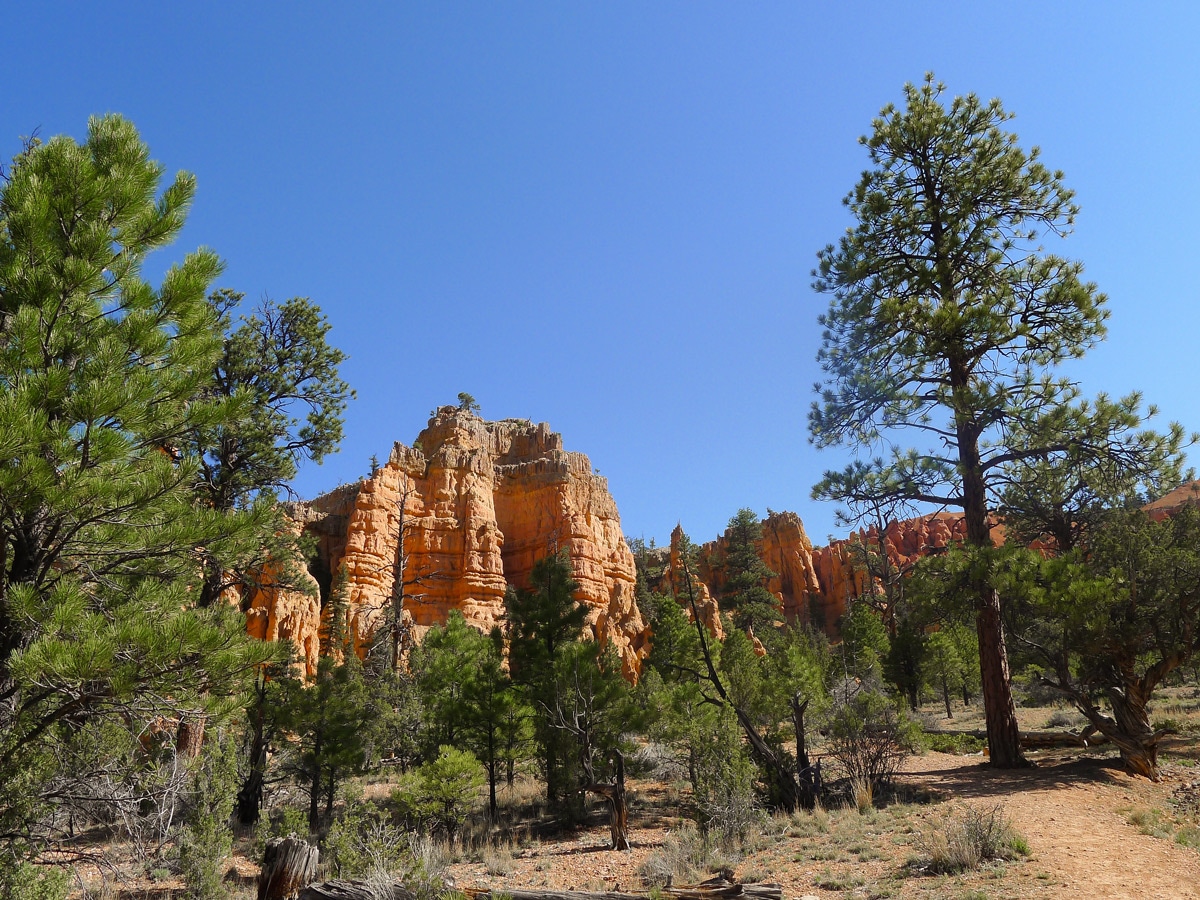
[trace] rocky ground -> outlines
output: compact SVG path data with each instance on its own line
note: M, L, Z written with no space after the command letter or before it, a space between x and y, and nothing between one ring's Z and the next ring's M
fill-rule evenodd
M768 818L752 831L741 848L697 850L694 831L685 816L685 784L672 780L631 779L632 852L608 851L608 832L599 809L591 827L550 837L524 827L500 847L452 851L447 874L461 887L642 890L645 874L673 868L691 851L697 878L724 867L740 879L780 882L786 900L848 898L1090 898L1200 898L1200 733L1192 720L1200 715L1200 697L1165 697L1160 709L1181 719L1183 734L1164 747L1163 779L1159 784L1125 774L1111 749L1101 748L1035 753L1036 768L1006 772L990 770L983 756L929 752L906 760L895 797L878 799L865 813L849 807ZM970 808L989 812L998 806L1028 845L1028 855L959 875L929 875L928 847ZM80 870L77 896L95 899L186 897L181 883L165 874L116 877L114 870ZM241 837L227 879L230 898L253 898L254 866L251 836ZM1022 728L1072 727L1071 713L1048 708L1019 709ZM540 791L535 782L518 782L518 794L507 797L510 808L527 808ZM981 724L960 713L953 722L936 721L932 707L926 714L931 724L968 729ZM367 798L386 797L391 785L380 781L365 786Z

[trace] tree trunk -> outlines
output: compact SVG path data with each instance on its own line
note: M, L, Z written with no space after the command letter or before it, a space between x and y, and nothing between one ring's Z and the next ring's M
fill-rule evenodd
M498 818L498 807L496 793L497 771L497 765L495 741L495 728L489 724L488 737L488 760L487 767L489 786L489 814L493 822Z
M806 739L806 729L804 719L809 700L800 701L800 693L796 692L790 699L796 744L797 770L797 780L800 791L799 799L802 806L810 810L815 808L819 788L807 750Z
M649 892L623 892L619 890L595 892L572 891L534 890L499 888L494 891L478 888L465 888L464 892L470 900L498 900L501 896L519 900L644 900L657 895L666 900L759 900L782 900L782 887L776 883L756 883L740 884L717 877L698 885L666 887Z
M326 808L325 819L327 823L332 821L332 814L335 801L336 787L336 771L335 767L330 765L326 796Z
M1000 768L1016 768L1030 765L1020 749L1020 733L1011 692L1010 676L1000 613L1000 600L997 590L985 585L981 590L981 594L976 623L978 631L982 691L991 765Z
M257 900L279 900L295 896L298 891L310 883L316 876L319 853L318 848L293 835L272 839L266 846L258 883Z
M249 772L237 795L236 810L238 821L244 825L254 825L259 819L263 795L267 757L267 750L264 732L264 716L261 697L255 701L251 740L249 751Z
M733 706L734 711L750 743L753 757L766 774L769 780L774 786L780 809L789 813L795 812L800 805L800 800L796 780L758 733L752 721L739 707Z
M999 593L986 577L975 585L977 609L977 634L980 653L981 684L991 764L998 768L1016 768L1030 765L1021 752L1019 730L1012 696ZM962 497L967 543L985 551L993 548L987 509L987 489L979 453L980 427L966 415L959 413L956 422L959 462L962 479ZM967 396L970 377L962 360L950 359L950 377L955 401L964 409L971 409L971 403Z
M176 734L176 752L185 759L196 759L200 754L205 733L205 717L201 715L185 716L179 723Z
M618 750L614 750L615 766L614 794L611 801L612 813L611 831L614 850L630 850L630 845L628 839L628 814L626 798L624 763L623 754Z
M943 670L941 674L942 691L947 718L953 718L948 681L947 673Z
M307 887L300 892L298 900L415 900L415 893L400 882L384 885L374 880L368 881L354 879L329 881Z
M310 800L308 820L309 828L311 833L317 833L319 824L319 808L321 793L321 767L319 763L314 761L314 767L310 774ZM315 745L314 758L319 759L321 744L319 738Z
M1155 732L1150 724L1146 704L1137 695L1136 689L1131 688L1123 694L1113 691L1108 692L1113 714L1111 718L1096 711L1083 709L1092 726L1117 746L1123 763L1129 772L1156 782L1161 780L1157 762L1158 744L1164 732Z

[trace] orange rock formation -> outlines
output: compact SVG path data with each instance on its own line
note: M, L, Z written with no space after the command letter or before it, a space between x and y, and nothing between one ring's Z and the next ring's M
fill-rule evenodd
M595 474L585 454L564 451L561 435L527 420L486 421L457 407L441 407L411 447L396 443L387 464L359 483L292 507L293 518L318 538L317 578L326 597L343 578L352 636L361 653L381 624L399 577L403 582L405 611L418 636L456 609L474 626L487 630L504 616L503 598L507 584L526 586L534 562L551 553L567 551L579 589L577 599L589 608L588 621L595 639L611 642L623 659L626 676L635 680L650 637L634 598L635 561L622 536L617 508L603 477Z
M824 628L830 635L837 635L837 623L850 600L872 589L869 576L860 564L861 554L854 544L865 542L871 550L879 550L878 530L871 528L825 547L813 548L799 517L793 512L771 512L762 523L762 539L758 548L760 557L775 575L765 586L779 598L780 609L787 620L805 622ZM884 534L883 548L897 569L903 572L920 557L965 537L965 526L961 514L939 513L889 524ZM702 615L711 632L718 633L721 626L714 595L719 596L721 588L720 561L724 553L725 535L701 547L699 574L702 581L698 605L703 600ZM672 586L678 584L680 579L677 545L683 533L678 527L672 537L672 550L667 578Z

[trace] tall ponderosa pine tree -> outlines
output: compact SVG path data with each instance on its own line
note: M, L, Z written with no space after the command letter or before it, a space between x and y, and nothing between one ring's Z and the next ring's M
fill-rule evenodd
M774 629L783 619L778 599L766 588L766 582L775 575L763 561L759 552L762 536L762 522L752 509L744 508L729 520L724 540L724 556L720 563L723 577L719 599L721 609L731 614L734 625L741 630L752 630L759 639L769 644L772 639Z
M69 797L85 797L125 759L131 766L146 747L139 740L149 722L194 717L220 721L232 715L246 675L275 655L273 647L248 640L240 613L224 604L197 607L201 580L196 547L218 555L261 538L259 519L196 504L201 461L187 447L196 430L216 428L239 412L240 398L213 398L207 391L222 348L222 332L205 295L221 264L213 252L199 249L168 270L157 289L140 276L145 257L178 235L194 193L194 178L183 172L161 190L163 173L130 123L111 115L91 120L84 144L60 136L18 157L0 191L0 697L0 784L0 831L8 854L34 848L54 832L54 814ZM147 768L145 758L127 773L134 779Z
M889 457L857 461L840 472L828 472L813 495L852 504L890 498L961 508L970 545L991 546L990 517L1008 465L1067 450L1084 457L1103 457L1132 440L1137 404L1080 403L1078 386L1054 375L1057 364L1081 355L1104 336L1105 298L1081 278L1081 265L1043 252L1038 240L1070 231L1077 209L1059 174L1043 167L1036 149L1026 153L1003 126L1011 117L996 99L985 103L972 94L943 104L943 87L930 77L921 85L907 85L903 111L887 105L864 139L872 165L845 200L855 223L839 241L820 252L814 288L834 296L821 322L824 332L819 360L827 376L809 418L816 445L891 446ZM999 593L984 576L972 584L991 761L1000 768L1024 764L1011 692ZM894 442L900 429L914 429L927 443L909 450Z
M569 738L560 730L554 728L551 721L556 702L555 664L569 645L579 640L587 615L586 609L573 597L579 586L571 576L570 563L566 555L561 553L544 557L533 566L530 589L510 588L506 596L506 608L509 631L510 665L514 681L522 687L530 703L538 712L535 722L535 738L542 755L542 764L547 783L547 797L551 804L561 803L567 795L569 781L574 768Z

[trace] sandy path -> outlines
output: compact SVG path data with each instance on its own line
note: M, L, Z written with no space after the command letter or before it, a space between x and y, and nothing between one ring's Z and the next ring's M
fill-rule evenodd
M932 753L909 760L911 779L972 803L1002 801L1016 828L1027 838L1033 855L1028 864L1052 875L1046 896L1066 898L1200 898L1200 854L1196 850L1142 834L1127 821L1130 808L1166 808L1177 781L1170 776L1160 785L1126 775L1110 760L1074 759L1040 760L1038 768L1013 772L998 772L979 766L963 765L963 758Z

